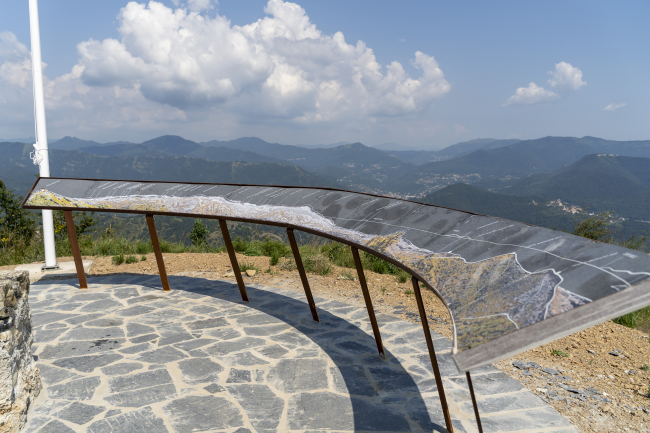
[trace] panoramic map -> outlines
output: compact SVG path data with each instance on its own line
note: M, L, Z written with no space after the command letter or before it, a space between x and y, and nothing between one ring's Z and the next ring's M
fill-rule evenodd
M365 247L402 264L437 293L450 310L455 329L454 355L458 361L469 350L503 342L500 337L509 336L521 349L532 343L523 338L517 343L516 332L609 295L618 294L650 277L647 255L555 231L515 222L402 200L343 191L311 188L81 180L44 178L39 180L25 202L27 208L58 208L206 216L277 223L298 228L302 227L340 239L347 243ZM558 328L555 332L560 334L565 330Z

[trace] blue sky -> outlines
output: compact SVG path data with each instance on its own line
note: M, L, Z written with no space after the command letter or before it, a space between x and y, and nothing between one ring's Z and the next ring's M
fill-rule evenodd
M44 62L48 85L48 132L53 139L67 134L103 142L117 140L140 141L164 134L177 134L198 141L256 135L268 141L292 144L309 144L356 140L373 146L385 142L432 149L479 137L510 138L535 138L548 135L577 136L589 135L618 140L650 139L649 39L650 4L646 1L590 2L340 1L238 1L180 0L155 3L116 1L43 0L39 1ZM29 26L27 1L0 3L0 138L31 136L33 129L29 55Z

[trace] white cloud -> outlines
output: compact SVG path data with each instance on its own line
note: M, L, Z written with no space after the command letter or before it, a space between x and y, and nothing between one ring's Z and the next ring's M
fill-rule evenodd
M610 111L615 111L627 105L626 103L611 103L604 107L603 110Z
M553 76L548 81L551 87L564 87L573 90L577 90L588 84L582 80L582 72L579 68L575 67L568 63L564 62L560 62L555 65L555 71L551 71L547 72Z
M564 62L560 62L555 65L555 70L547 72L553 76L548 81L549 85L557 90L557 93L546 89L531 82L528 87L521 87L516 90L515 95L511 96L502 106L515 105L527 105L548 102L558 99L563 95L571 91L576 91L587 84L582 79L582 71L568 63Z
M198 126L211 130L252 132L254 127L293 125L299 128L323 124L328 130L379 131L378 125L397 124L409 118L413 121L437 99L448 93L451 88L434 57L418 51L410 63L419 75L413 78L398 61L383 66L377 62L373 50L360 41L353 45L347 43L341 31L331 35L323 34L299 5L279 0L269 0L264 10L267 16L245 26L232 25L227 18L213 11L208 14L199 12L216 6L216 1L179 1L175 10L153 0L147 4L129 2L118 14L120 39L88 40L78 44L79 61L69 73L51 80L45 77L49 129L100 131L112 128L131 128L135 130L172 130L180 133L184 127L196 130ZM28 50L10 33L6 32L0 35L0 104L19 106L28 114L31 110L31 67Z
M539 86L532 82L526 87L521 87L516 90L515 95L511 96L503 105L504 106L525 104L526 105L542 103L551 101L559 97L556 93Z

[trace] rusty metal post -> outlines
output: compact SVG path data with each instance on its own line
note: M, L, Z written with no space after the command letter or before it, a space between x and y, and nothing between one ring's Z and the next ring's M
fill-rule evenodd
M219 219L219 223L226 248L230 259L232 268L235 275L236 279L240 292L243 301L249 302L249 298L248 298L245 285L238 264L235 251L233 246L231 240L227 226L226 220Z
M161 250L154 221L154 218L152 214L147 214L146 219L154 252L156 259L157 263L162 284L163 290L168 291L170 290L170 288L167 276L163 258Z
M80 251L73 218L71 211L64 211L64 215L73 256L79 283L81 289L88 289L87 282L83 266L83 262Z
M357 248L351 247L352 253L357 270L359 280L372 327L377 346L380 356L386 358L378 325L376 319L368 288L359 253Z
M320 321L316 307L310 288L306 273L305 272L298 248L293 231L293 229L288 228L287 231L288 236L296 264L305 292L312 315L313 319L318 322Z
M442 378L439 369L433 343L431 337L426 312L421 294L418 278L412 276L412 282L423 328L432 366L434 373L443 412L447 429L449 433L454 433L447 402L443 386Z
M479 433L483 433L483 431L481 422L480 417L479 410L476 399L470 374L469 370L468 372L467 370L466 375L466 376L468 383L471 396L474 409L475 416L477 423Z

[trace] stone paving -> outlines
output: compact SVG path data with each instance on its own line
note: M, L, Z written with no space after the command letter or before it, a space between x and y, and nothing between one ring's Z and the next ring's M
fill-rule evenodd
M334 300L316 298L321 323L314 322L303 293L271 287L247 286L250 303L242 303L237 286L230 282L188 277L170 277L171 292L162 292L158 276L118 275L89 278L89 290L79 290L75 280L32 283L30 298L35 336L34 354L41 372L44 388L36 404L30 410L26 432L52 433L57 432L230 432L420 432L445 431L442 412L421 326L384 314L377 315L388 358L379 357L366 311ZM576 432L570 423L519 384L491 366L472 372L485 432L507 431ZM438 334L432 333L456 432L477 432L465 375L459 374L450 356L450 342Z

